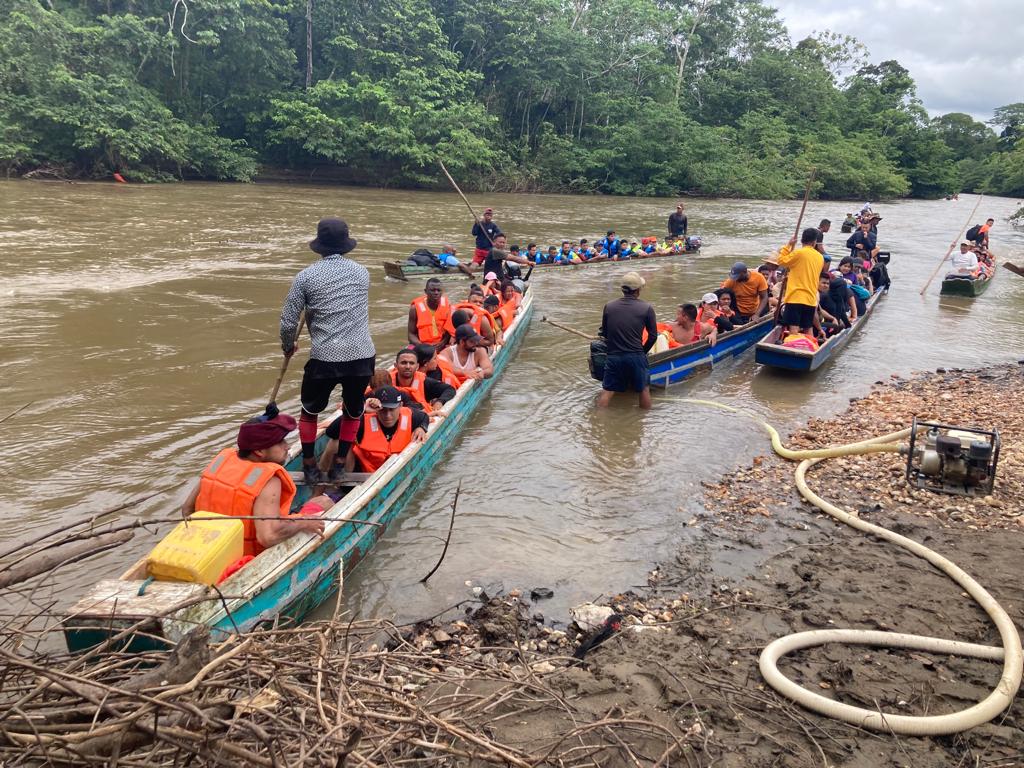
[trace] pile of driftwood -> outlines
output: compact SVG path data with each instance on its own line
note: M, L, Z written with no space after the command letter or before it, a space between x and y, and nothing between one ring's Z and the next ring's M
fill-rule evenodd
M378 622L346 623L337 619L286 629L260 631L210 646L206 632L198 628L172 651L146 654L30 655L6 649L0 651L0 765L210 765L289 766L392 765L408 761L451 764L485 763L518 766L603 764L625 744L643 742L653 764L665 764L685 745L665 727L617 713L581 719L575 728L561 733L539 733L526 745L503 744L490 735L493 722L510 713L549 708L568 712L571 706L528 664L492 664L440 658L436 650L411 643L408 635Z

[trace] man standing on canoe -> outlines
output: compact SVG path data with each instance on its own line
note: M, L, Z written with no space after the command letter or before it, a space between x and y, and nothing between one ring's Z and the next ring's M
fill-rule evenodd
M668 218L668 239L671 241L680 238L685 238L688 230L688 219L684 212L684 204L681 202L677 204L675 211Z
M801 333L810 333L814 325L819 299L819 279L824 266L824 258L815 246L821 233L815 228L808 227L801 234L801 247L794 250L796 238L791 238L787 245L780 249L777 264L788 269L780 323L786 327L788 334Z
M342 387L343 413L340 419L340 449L329 479L341 475L347 451L355 439L363 414L364 394L374 370L375 350L369 331L368 310L369 273L365 267L345 257L356 245L356 240L350 237L348 225L339 218L326 218L319 221L316 238L308 246L324 258L299 272L293 281L281 313L280 336L284 355L289 358L298 348L296 341L300 318L304 312L310 335L310 357L305 367L300 394L302 406L299 427L305 482L311 487L324 482L313 452L317 434L317 417L328 405L331 394L338 385Z
M470 233L475 237L475 248L472 262L475 266L482 264L490 251L495 245L496 238L503 233L493 219L493 209L489 207L483 211L483 220L475 223Z
M439 350L447 346L450 338L445 330L445 326L451 315L451 304L445 295L441 281L437 278L431 278L426 281L424 295L411 302L407 326L407 338L411 344L425 343L433 345Z
M499 283L505 281L510 277L505 262L510 262L523 265L530 265L528 259L512 253L506 249L506 236L499 232L494 238L494 245L486 254L482 271L485 276L491 273L496 275Z
M607 346L607 358L601 392L597 400L598 407L608 406L614 394L632 389L639 393L639 408L651 409L650 382L647 353L657 341L658 333L655 311L649 303L640 300L639 295L646 282L637 272L629 272L623 276L621 286L623 297L608 303L604 307L600 335L605 339ZM645 342L642 337L646 329L647 335Z

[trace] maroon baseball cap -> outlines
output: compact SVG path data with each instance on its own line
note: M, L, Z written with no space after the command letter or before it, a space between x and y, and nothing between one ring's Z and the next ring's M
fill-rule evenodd
M249 420L240 426L237 439L238 449L251 451L265 449L275 445L280 442L297 427L297 422L291 415L278 413L276 407L268 407L267 411L262 416Z

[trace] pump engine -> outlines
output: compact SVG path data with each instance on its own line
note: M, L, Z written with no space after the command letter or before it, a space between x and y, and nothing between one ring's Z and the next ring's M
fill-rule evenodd
M1000 447L999 430L990 431L919 421L914 417L907 456L906 479L914 487L941 493L969 496L982 496L992 493Z

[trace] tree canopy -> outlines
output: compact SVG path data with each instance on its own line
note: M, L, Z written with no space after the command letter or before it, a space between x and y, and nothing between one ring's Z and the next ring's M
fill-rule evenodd
M989 127L960 112L929 119L908 71L895 60L870 64L864 44L841 31L826 31L793 43L776 11L760 0L270 0L6 0L0 9L0 168L9 175L46 167L68 175L104 177L116 172L138 181L194 178L251 180L262 166L302 170L330 168L332 178L376 185L439 186L439 158L470 188L650 195L691 194L774 198L798 195L812 166L817 168L816 196L873 199L908 195L937 196L961 190L1024 195L1024 103L999 107Z

